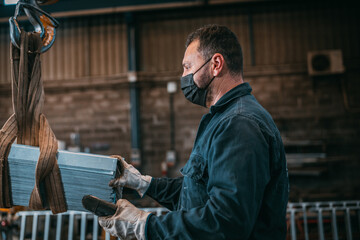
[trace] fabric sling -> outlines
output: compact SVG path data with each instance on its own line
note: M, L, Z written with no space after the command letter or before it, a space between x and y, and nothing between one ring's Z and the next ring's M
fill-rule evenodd
M6 122L0 132L0 172L1 176L0 181L0 207L12 207L11 184L7 158L10 151L11 145L16 139L18 144L37 146L40 148L40 155L36 166L35 175L35 185L31 194L29 204L30 209L41 210L50 207L53 213L59 213L67 211L66 201L60 172L56 157L58 145L57 140L45 116L42 112L44 101L44 94L43 83L41 79L41 71L40 50L42 46L42 42L39 34L21 31L20 49L10 44L10 50L12 73L12 98L14 113Z

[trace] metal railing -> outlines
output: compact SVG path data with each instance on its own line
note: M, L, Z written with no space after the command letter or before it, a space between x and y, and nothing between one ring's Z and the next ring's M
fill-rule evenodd
M98 217L97 216L87 212L75 211L69 211L61 214L53 215L51 211L21 211L16 214L21 218L20 231L20 240L28 239L29 236L26 236L27 225L27 221L31 219L31 240L41 239L45 240L52 239L58 240L65 239L71 240L76 239L85 240L89 234L91 235L93 240L96 240L100 238L99 233ZM166 208L141 208L145 211L152 212L158 216L168 211ZM105 240L110 240L110 235L105 232ZM91 226L92 230L88 231L89 226ZM66 231L62 228L66 226ZM55 226L54 222L56 222L56 228Z
M296 240L305 240L316 239L323 240L327 239L340 240L344 239L349 240L360 239L360 201L332 201L330 202L316 202L288 203L287 214L287 222L288 230L287 239ZM28 239L30 233L32 240L43 238L44 240L53 239L57 240L66 239L70 240L77 239L83 240L91 238L94 240L99 239L103 239L103 236L99 236L102 230L99 233L98 217L90 213L75 211L69 211L65 213L54 215L49 211L23 211L16 213L20 218L20 240ZM142 210L155 213L158 216L169 211L165 208L142 208ZM104 240L110 240L110 235L106 232Z
M302 240L317 239L321 240L330 239L336 240L345 239L349 240L360 239L360 201L333 201L331 202L314 202L292 203L288 203L287 215L288 223L288 239L295 240Z

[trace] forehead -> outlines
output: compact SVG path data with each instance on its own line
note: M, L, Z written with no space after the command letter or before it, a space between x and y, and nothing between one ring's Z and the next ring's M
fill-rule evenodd
M190 62L195 61L201 59L202 59L202 57L199 51L197 50L199 45L199 40L195 40L188 46L185 52L183 61L184 63L190 61Z

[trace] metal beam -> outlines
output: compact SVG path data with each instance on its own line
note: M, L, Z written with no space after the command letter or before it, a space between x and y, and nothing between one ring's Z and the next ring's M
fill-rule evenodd
M143 0L124 0L120 1L116 0L96 1L82 0L77 0L71 1L61 0L55 4L42 6L45 11L52 13L52 16L57 17L66 17L86 15L93 15L113 13L128 12L150 10L166 9L184 7L191 7L196 6L203 5L202 1L194 0L159 0L155 1ZM15 5L3 6L2 7L0 3L0 20L6 19L6 22L9 17L13 15L15 10Z
M137 30L135 21L133 13L127 13L125 16L127 27L128 58L128 79L130 83L130 114L131 142L131 146L132 150L131 155L131 161L134 166L140 166L141 162L141 135L140 128L141 130L140 121L140 114L139 91L137 77L138 64L137 61L138 46L137 41Z

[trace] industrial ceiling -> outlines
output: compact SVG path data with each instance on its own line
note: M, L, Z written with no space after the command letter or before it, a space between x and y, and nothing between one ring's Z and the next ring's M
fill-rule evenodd
M104 1L92 0L61 0L51 5L40 6L41 8L56 17L62 17L84 15L91 15L96 14L120 12L141 11L172 8L191 7L200 7L206 5L231 4L232 3L242 3L277 2L273 0L150 0L108 0ZM15 9L15 5L5 5L4 0L0 0L0 22L7 22L7 19L14 14Z

